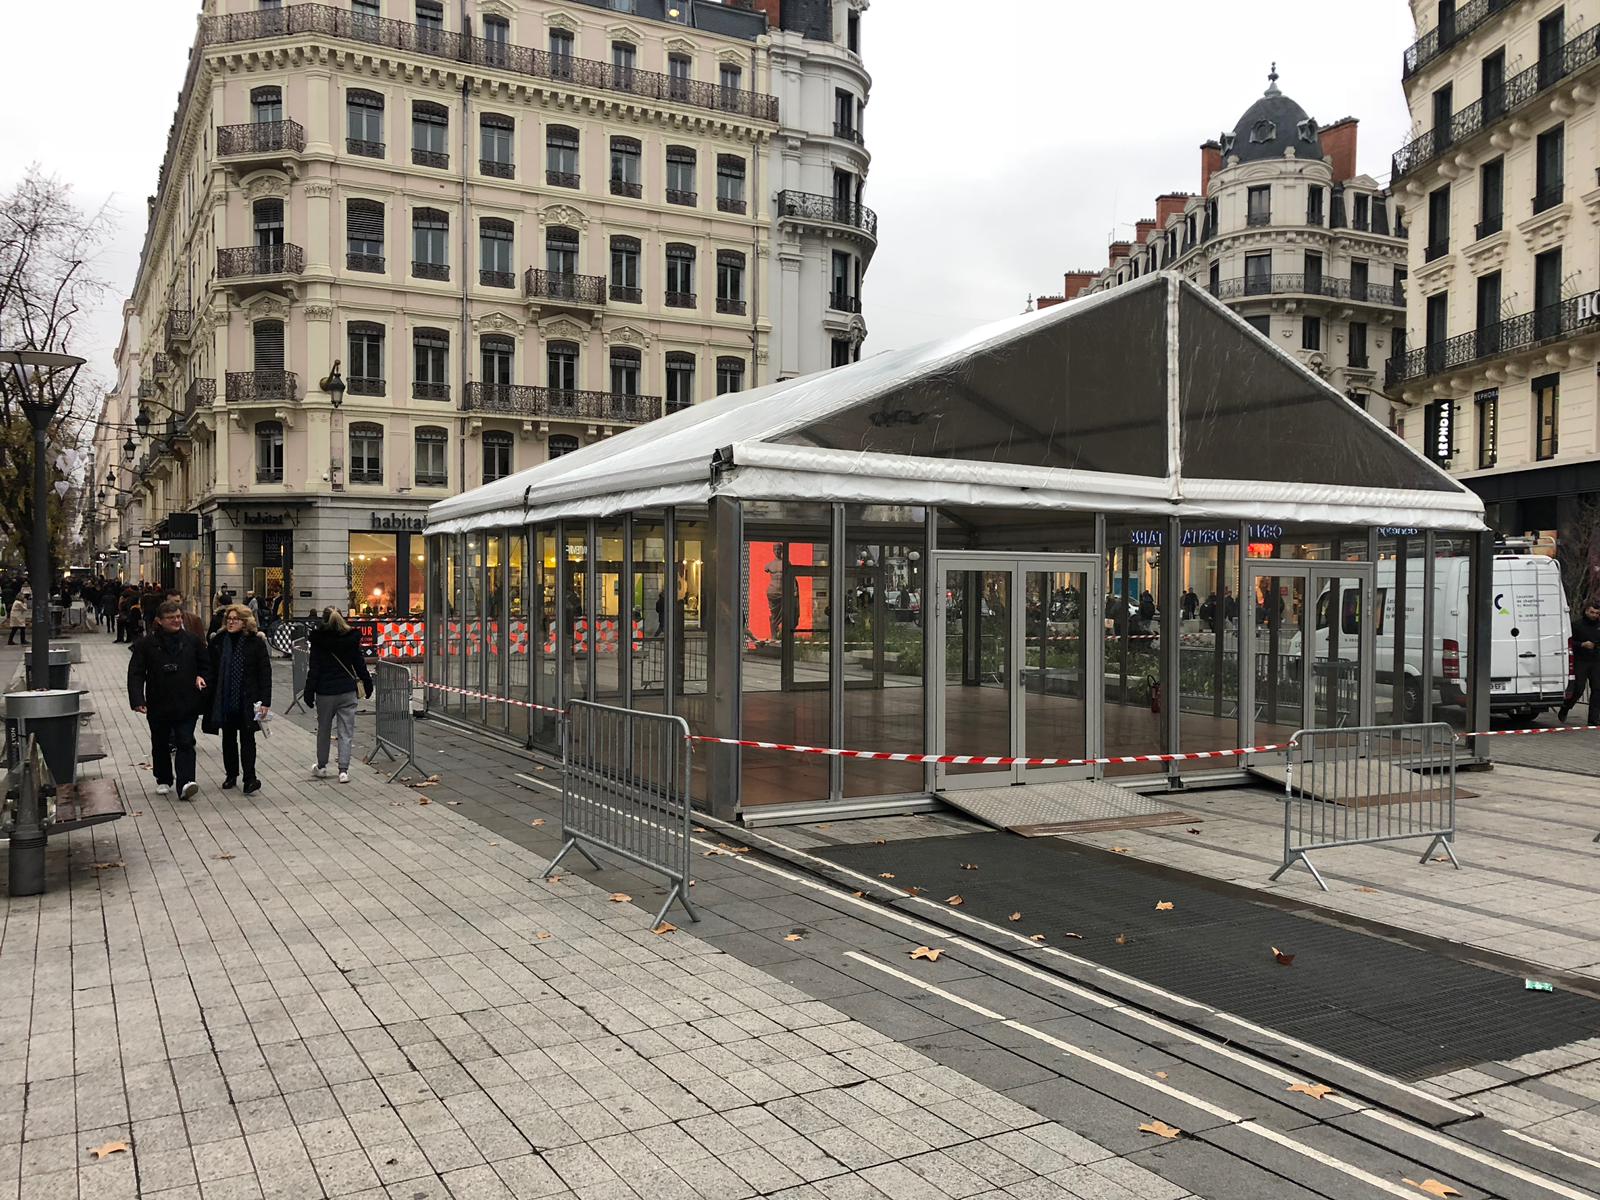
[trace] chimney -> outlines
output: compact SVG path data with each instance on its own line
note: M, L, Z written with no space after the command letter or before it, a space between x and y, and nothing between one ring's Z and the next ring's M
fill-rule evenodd
M1131 243L1124 241L1110 243L1108 250L1108 266L1115 266L1118 259L1128 257L1131 251Z
M1157 227L1156 219L1143 219L1136 223L1135 245L1142 247L1147 241L1150 235Z
M765 14L767 18L769 29L774 30L781 28L780 20L782 0L750 0L750 7Z
M1324 155L1331 163L1334 183L1342 183L1356 176L1358 118L1346 117L1320 130L1320 139Z
M1167 193L1156 198L1157 207L1156 216L1157 227L1165 229L1170 218L1182 215L1188 202L1193 197L1187 193Z
M1099 277L1099 272L1080 270L1071 270L1066 273L1063 294L1066 299L1072 299L1088 290Z
M1209 192L1209 181L1213 174L1222 168L1222 159L1220 143L1213 140L1202 144L1201 183L1201 194L1206 196Z

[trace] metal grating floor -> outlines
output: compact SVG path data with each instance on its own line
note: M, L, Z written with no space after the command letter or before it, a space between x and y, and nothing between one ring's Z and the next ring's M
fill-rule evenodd
M1062 833L1149 827L1163 824L1192 823L1198 819L1175 810L1160 800L1149 798L1102 781L1080 780L992 788L951 790L937 793L944 803L992 827L1031 837Z
M1418 1080L1479 1063L1503 1060L1591 1037L1600 1025L1600 1001L1566 992L1527 992L1521 978L1302 916L1178 878L1091 855L1057 840L1022 840L998 832L821 848L813 852L866 874L894 871L897 885L922 887L931 896L962 895L963 911L1028 935L1043 933L1051 945L1307 1041L1398 1078ZM1272 958L1274 946L1297 956L1292 966L1282 967ZM1156 911L1158 901L1172 901L1171 911ZM1024 914L1016 924L1006 918L1015 910Z

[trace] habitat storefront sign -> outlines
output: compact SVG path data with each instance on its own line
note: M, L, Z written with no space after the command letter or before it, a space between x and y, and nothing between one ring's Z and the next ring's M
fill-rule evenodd
M1181 545L1185 547L1226 546L1237 545L1240 541L1240 529L1236 526L1225 528L1184 528L1181 532ZM1252 524L1247 527L1248 539L1251 543L1279 542L1283 535L1283 526L1279 524ZM1158 547L1164 544L1164 529L1132 530L1127 537L1128 544L1140 547Z

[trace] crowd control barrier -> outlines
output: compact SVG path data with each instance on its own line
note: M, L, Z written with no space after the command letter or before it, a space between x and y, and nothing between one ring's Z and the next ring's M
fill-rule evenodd
M410 668L398 663L380 659L373 666L375 709L375 746L366 761L370 765L380 751L398 765L389 778L391 782L409 765L419 773L423 773L416 760L415 717L412 707L412 674Z
M674 901L680 901L691 920L699 920L688 897L691 844L690 735L686 721L676 717L574 701L567 708L563 723L562 847L544 874L549 879L565 856L575 849L598 869L590 848L603 849L666 876L672 885L654 923L659 926Z
M1438 847L1459 870L1451 844L1456 831L1456 734L1446 723L1301 730L1295 734L1286 756L1283 865L1270 877L1275 881L1297 862L1305 865L1324 892L1328 887L1309 854L1338 847L1424 838L1430 839L1420 861L1426 862Z
M299 639L291 643L290 649L291 659L291 682L293 694L292 703L285 709L286 713L295 711L297 707L304 711L308 711L304 703L304 695L309 676L309 640Z

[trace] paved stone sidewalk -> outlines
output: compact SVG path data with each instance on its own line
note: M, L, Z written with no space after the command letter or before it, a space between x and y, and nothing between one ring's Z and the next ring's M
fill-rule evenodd
M175 1200L361 1196L396 1200L784 1196L820 1200L958 1196L1180 1197L1183 1190L685 932L652 936L645 912L575 878L543 883L541 859L411 789L388 786L362 766L349 786L308 778L311 735L286 721L263 744L263 793L220 792L217 742L202 742L202 793L189 805L155 795L145 762L145 725L124 707L125 649L91 637L80 677L90 688L110 757L100 767L119 780L134 816L51 843L48 895L0 903L0 1200L139 1196ZM129 1148L96 1161L89 1149L119 1141Z

